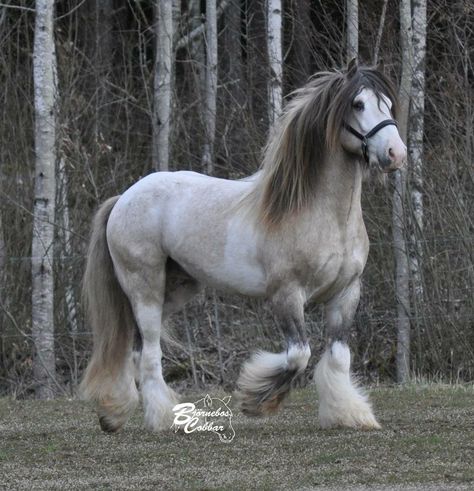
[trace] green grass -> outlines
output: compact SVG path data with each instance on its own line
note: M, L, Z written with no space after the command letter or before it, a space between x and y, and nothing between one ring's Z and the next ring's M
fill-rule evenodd
M97 489L291 489L322 487L332 489L346 489L351 486L412 485L430 484L457 489L474 487L474 391L473 387L412 386L405 388L378 388L371 393L376 413L383 426L383 430L367 432L345 429L319 430L316 416L316 395L312 389L296 391L281 413L270 419L247 419L235 409L233 421L236 437L230 444L221 443L216 435L203 433L188 435L166 431L154 434L143 429L141 410L137 412L121 433L113 435L102 434L91 407L75 400L37 401L13 401L0 398L0 489L83 489L93 487ZM183 398L190 401L200 398L203 394Z

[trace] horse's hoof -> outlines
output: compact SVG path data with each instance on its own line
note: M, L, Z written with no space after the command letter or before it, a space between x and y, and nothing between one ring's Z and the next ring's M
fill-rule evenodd
M243 392L241 391L236 393L236 397L239 401L240 408L243 414L250 417L261 417L270 416L278 412L286 395L285 393L277 394L267 399L261 400L258 395L250 392Z
M99 423L102 430L103 431L107 433L114 433L118 431L121 427L121 425L117 426L115 423L115 425L111 422L109 417L105 416L99 416Z

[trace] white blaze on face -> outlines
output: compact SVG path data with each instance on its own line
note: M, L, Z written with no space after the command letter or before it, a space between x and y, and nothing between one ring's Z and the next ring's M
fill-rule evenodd
M365 135L381 122L388 119L393 119L391 112L392 103L389 98L382 94L381 99L378 99L374 92L368 89L362 89L360 93L354 98L353 107L349 124L359 131L361 134ZM398 129L395 125L387 125L378 131L375 135L370 138L368 147L370 163L377 163L387 170L394 170L402 167L406 159L406 147L401 138Z

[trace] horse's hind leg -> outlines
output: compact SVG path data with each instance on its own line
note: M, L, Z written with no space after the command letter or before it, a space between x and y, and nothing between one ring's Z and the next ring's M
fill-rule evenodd
M315 372L315 381L319 395L319 419L322 427L343 426L370 429L376 429L381 428L373 414L371 406L366 395L353 381L350 371L350 351L347 343L349 332L360 297L360 284L358 278L353 284L329 303L326 307L326 316L329 338L328 346L317 366Z
M123 272L119 275L122 286L126 291L132 305L136 321L140 332L142 346L139 367L139 382L143 401L146 426L152 430L157 430L172 424L172 409L177 401L174 393L166 384L163 377L161 360L162 354L160 339L162 332L162 322L165 291L165 280L166 274L163 260L162 266L157 268L141 268L132 272Z
M163 324L169 316L183 308L186 303L187 303L203 289L202 285L182 269L180 265L168 257L166 264L166 279L162 318ZM135 342L133 356L135 371L135 379L138 385L140 385L140 365L142 345L142 340L139 332Z

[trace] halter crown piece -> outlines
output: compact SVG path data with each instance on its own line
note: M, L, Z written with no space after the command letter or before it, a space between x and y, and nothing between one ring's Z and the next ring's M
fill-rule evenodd
M368 140L384 127L390 125L395 125L398 129L398 124L395 120L391 119L387 119L380 122L367 133L363 135L346 123L343 123L343 127L351 133L361 141L361 147L365 162L369 165L368 144Z

